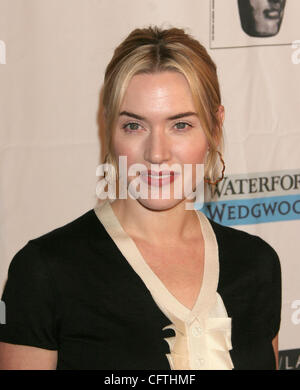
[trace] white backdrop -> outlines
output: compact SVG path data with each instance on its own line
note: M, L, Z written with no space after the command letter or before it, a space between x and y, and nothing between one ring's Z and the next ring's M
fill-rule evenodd
M282 352L281 368L300 368L300 362L293 361L296 350L300 350L300 264L298 260L300 249L299 231L300 191L300 161L299 154L300 52L291 43L300 39L300 1L287 0L281 28L277 36L266 38L248 36L241 28L237 0L84 0L0 0L0 271L1 290L6 280L8 267L13 255L30 240L74 219L94 206L96 201L96 167L102 161L97 120L100 92L105 68L116 46L135 28L155 24L167 28L173 26L183 28L197 38L208 50L217 65L225 113L225 147L226 179L220 191L219 203L225 211L220 222L261 236L275 248L281 260L283 280L283 304L279 347ZM259 201L261 214L238 218L237 205L244 205L243 211ZM270 207L280 208L267 215L265 206L273 202ZM287 350L295 350L293 359Z

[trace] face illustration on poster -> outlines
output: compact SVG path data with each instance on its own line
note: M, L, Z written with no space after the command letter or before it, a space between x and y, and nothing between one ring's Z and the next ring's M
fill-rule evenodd
M284 11L286 0L238 0L239 13L240 17L241 25L244 32L248 35L254 37L270 37L275 36L279 32L281 24L283 19Z

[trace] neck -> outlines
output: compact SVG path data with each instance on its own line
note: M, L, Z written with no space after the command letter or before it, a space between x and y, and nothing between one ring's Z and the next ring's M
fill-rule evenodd
M198 217L195 211L185 209L186 200L184 200L169 209L155 210L147 208L138 201L134 199L129 198L127 199L118 199L114 200L111 206L115 214L126 232L131 236L140 239L150 241L153 245L158 244L182 241L188 241L199 237L199 231L200 227Z

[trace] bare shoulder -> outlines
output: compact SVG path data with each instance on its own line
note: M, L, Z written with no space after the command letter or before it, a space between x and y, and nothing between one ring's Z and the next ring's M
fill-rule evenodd
M50 350L24 345L18 345L4 342L0 342L0 370L55 370L57 365L57 350Z

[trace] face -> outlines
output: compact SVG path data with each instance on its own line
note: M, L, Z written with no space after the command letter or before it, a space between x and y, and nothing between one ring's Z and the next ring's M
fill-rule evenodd
M285 5L286 0L238 0L239 10L242 25L243 29L248 35L258 37L267 37L276 35L279 31L281 24L283 16Z
M184 179L184 164L193 164L191 184L194 190L196 185L196 174L195 164L203 164L207 151L208 143L196 112L191 93L188 83L183 75L177 72L166 71L153 74L140 74L133 77L130 82L121 105L119 118L112 137L114 153L119 162L119 156L127 156L127 177L128 186L139 174L132 176L128 176L128 170L132 164L143 164L147 170L161 171L163 170L170 171L173 164L180 167L182 174L175 175L175 180L170 183L170 176L166 175L167 184L170 188L170 196L167 200L162 198L162 190L165 185L157 185L163 180L144 176L148 193L148 199L137 198L139 202L147 208L159 210L167 209L186 200L184 196L180 199L174 198L174 185L182 185L182 194L184 194L184 180L188 180L188 174ZM159 192L159 199L151 199L151 187L155 187ZM180 168L175 171L180 173Z

